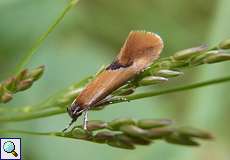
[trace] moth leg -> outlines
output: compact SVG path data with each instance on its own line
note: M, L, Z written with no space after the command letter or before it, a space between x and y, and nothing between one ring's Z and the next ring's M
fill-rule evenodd
M113 96L112 95L108 95L107 97L100 101L96 103L93 107L97 108L98 106L100 108L101 105L105 104L111 100Z
M87 130L88 118L88 110L84 111L83 115L84 113L83 117L84 115L83 120L83 129L86 130Z

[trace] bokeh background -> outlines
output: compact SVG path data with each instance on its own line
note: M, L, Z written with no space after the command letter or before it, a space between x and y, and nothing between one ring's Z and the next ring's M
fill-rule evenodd
M178 50L206 43L213 46L222 40L230 37L230 0L176 0L170 1L164 0L82 0L79 4L71 10L62 22L48 38L32 59L27 67L32 68L42 64L46 66L45 75L30 90L16 94L13 101L0 107L15 107L38 103L61 89L89 75L93 74L104 64L108 64L118 52L130 30L145 30L155 32L162 36L165 46L162 57L168 56ZM88 159L99 160L103 159L136 160L142 159L149 160L157 159L172 160L201 160L205 159L212 160L230 160L230 129L229 125L230 117L230 85L226 83L200 89L134 101L127 103L116 104L101 111L89 113L91 119L99 119L107 121L121 117L132 117L137 119L146 118L169 118L175 120L179 126L184 125L189 125L208 130L214 134L216 138L211 142L202 142L201 147L196 148L171 145L160 140L149 146L140 146L135 150L131 151L113 148L106 145L61 138L18 135L13 136L22 138L23 144L23 157L27 160L39 160ZM0 0L0 81L10 76L16 65L38 37L43 33L59 14L67 3L67 0ZM172 86L182 85L223 76L229 74L230 63L226 62L220 64L208 65L185 70L185 75L174 79L167 83L150 88L152 90L162 89ZM57 131L63 129L69 121L67 113L56 116L23 122L4 124L4 128L13 128L36 131Z

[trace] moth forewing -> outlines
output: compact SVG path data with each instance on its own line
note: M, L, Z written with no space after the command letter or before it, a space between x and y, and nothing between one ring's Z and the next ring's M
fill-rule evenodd
M142 66L144 68L153 62L153 60L157 59L159 57L160 53L163 48L163 42L161 38L156 34L150 32L138 31L133 31L132 33L131 31L121 50L117 58L120 63L121 64L126 65L132 63L132 62L137 64L137 62L141 62L142 64L140 67Z

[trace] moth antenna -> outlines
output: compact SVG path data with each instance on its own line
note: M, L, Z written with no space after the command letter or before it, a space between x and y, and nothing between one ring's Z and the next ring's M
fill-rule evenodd
M71 121L66 128L63 129L62 132L66 132L72 125L77 119L72 119Z

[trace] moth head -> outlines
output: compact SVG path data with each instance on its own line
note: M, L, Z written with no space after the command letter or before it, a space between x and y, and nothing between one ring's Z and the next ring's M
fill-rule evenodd
M72 119L68 126L62 131L64 132L70 128L73 123L77 120L79 116L81 116L84 110L85 109L82 109L75 101L70 105L71 106L67 108L67 111L69 115Z
M78 117L82 115L83 110L75 101L70 105L71 106L67 108L67 111L70 117L76 121Z

